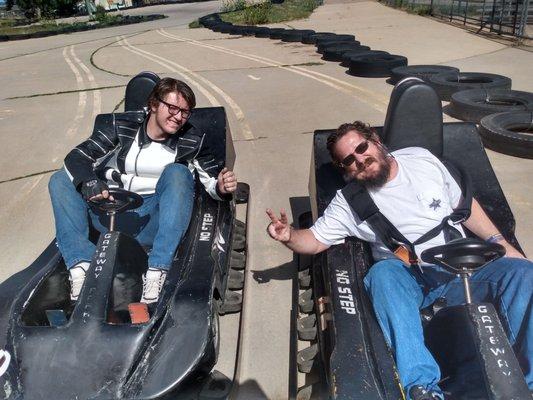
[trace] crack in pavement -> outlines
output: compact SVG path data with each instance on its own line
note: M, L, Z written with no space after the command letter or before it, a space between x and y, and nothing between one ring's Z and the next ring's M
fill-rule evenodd
M94 57L98 51L99 52L102 49L107 47L111 47L114 43L118 43L121 39L117 38L116 34L115 37L114 35L115 40L100 47L96 49L91 53L90 60L91 65L95 68L103 72L108 73L115 76L127 77L131 77L133 75L126 74L122 74L107 70L102 67L98 66L94 61ZM154 31L152 30L147 30L145 31L136 33L128 36L126 35L121 35L127 38L137 36L147 32Z
M61 168L57 168L55 169L47 170L29 174L17 177L11 178L4 180L0 181L0 184L11 182L27 178L36 176L43 175L49 173L58 171Z
M80 89L60 91L56 92L46 93L41 93L29 95L17 96L5 98L3 99L6 100L25 99L38 97L49 96L76 93L83 92L87 92L106 89L110 89L124 87L127 85L112 85L110 86L106 86L91 88Z

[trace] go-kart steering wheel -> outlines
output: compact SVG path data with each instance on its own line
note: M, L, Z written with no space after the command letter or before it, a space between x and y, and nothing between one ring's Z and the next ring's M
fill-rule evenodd
M119 188L109 188L109 194L114 198L114 202L108 199L104 199L97 202L89 201L91 207L107 213L119 213L140 207L143 203L143 198L139 194Z
M424 250L421 255L423 261L441 266L453 273L469 273L480 269L488 263L504 256L506 252L505 248L501 245L496 243L489 243L479 239L469 238L460 238L449 242L443 245Z

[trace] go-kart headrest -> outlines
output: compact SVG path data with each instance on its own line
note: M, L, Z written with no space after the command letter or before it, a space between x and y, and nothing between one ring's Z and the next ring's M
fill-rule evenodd
M443 153L443 126L441 101L433 89L419 78L405 78L397 83L392 92L388 108L382 135L384 142L391 151L408 147L424 147L440 158Z
M126 87L125 100L125 111L142 111L147 105L148 97L155 86L160 79L158 75L152 72L146 71L140 73L130 80Z

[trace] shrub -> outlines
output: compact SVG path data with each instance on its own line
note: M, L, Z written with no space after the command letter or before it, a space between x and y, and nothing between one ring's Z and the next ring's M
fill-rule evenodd
M254 25L266 23L269 21L269 14L272 8L272 4L269 1L257 4L248 7L244 9L244 22L249 25Z
M222 12L228 12L239 11L245 9L247 5L246 0L224 0L221 9Z

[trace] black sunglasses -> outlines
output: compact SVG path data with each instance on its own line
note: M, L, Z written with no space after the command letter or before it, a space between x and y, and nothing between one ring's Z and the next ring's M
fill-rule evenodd
M370 141L366 140L359 144L355 147L353 152L347 156L342 160L341 159L341 164L346 167L347 167L354 163L356 160L355 154L363 154L368 150L369 146L369 142Z
M157 98L157 100L166 106L170 115L176 115L181 112L182 117L185 119L189 118L191 114L191 110L183 109L175 105L169 103L159 98Z

